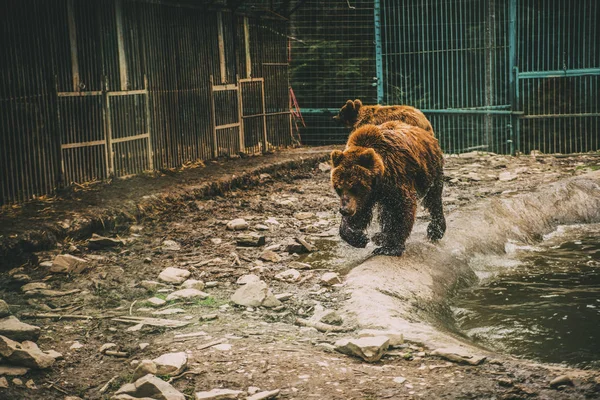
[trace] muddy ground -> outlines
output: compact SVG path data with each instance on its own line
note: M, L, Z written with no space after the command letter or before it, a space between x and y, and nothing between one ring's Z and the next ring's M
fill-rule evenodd
M40 251L19 269L34 281L45 281L52 289L74 293L60 297L25 297L9 271L1 272L0 297L10 304L11 312L23 321L43 328L38 344L44 350L54 349L65 356L46 371L31 371L20 379L25 382L32 378L36 388L17 386L9 376L7 389L0 389L0 399L64 399L67 395L90 399L109 398L121 385L131 380L136 361L154 358L165 353L184 350L188 355L188 374L180 377L162 376L190 398L196 392L220 387L245 391L252 386L265 390L280 389L280 399L523 399L527 398L568 399L600 398L600 374L572 372L576 385L551 388L548 381L565 372L560 366L545 366L501 355L478 366L458 365L431 355L417 344L407 343L372 364L331 351L327 345L354 333L325 333L296 325L296 318L310 318L318 307L339 310L348 294L343 285L321 286L320 277L329 270L343 274L370 254L365 250L356 250L339 241L338 232L337 198L329 185L329 175L315 164L313 169L292 170L283 174L263 175L258 186L245 190L234 190L217 197L174 201L166 209L150 212L131 231L126 223L101 233L106 236L125 239L125 246L89 251L86 239L63 239L55 250ZM600 167L600 157L594 154L569 157L557 156L523 156L515 158L478 153L447 157L444 201L447 213L486 197L509 196ZM145 301L154 296L164 298L174 287L147 290L139 285L142 280L155 280L167 266L190 270L191 278L214 283L203 290L211 295L206 300L174 301L153 309ZM235 306L230 301L240 276L251 273L261 276L275 294L290 293L292 297L276 309ZM160 317L189 322L185 327L174 329L144 325L139 331L127 331L134 325L111 320L122 315L151 316L154 311L181 307L184 312ZM63 252L87 259L90 267L79 275L52 274L44 264ZM236 244L237 231L226 230L226 223L238 217L249 222L249 229L267 237L264 247L241 247ZM302 236L318 247L316 252L306 255L290 254L285 251L287 240ZM300 270L301 276L293 284L274 278L294 261L307 262L312 268ZM29 314L50 313L91 316L90 320L33 318ZM100 354L101 345L115 342L125 358ZM274 262L259 259L265 248L270 248L282 258ZM179 342L174 335L202 331L201 335ZM163 246L165 240L175 241L181 248L170 251ZM341 315L345 327L354 328L351 315ZM200 320L206 314L217 314L219 318L208 321ZM428 216L421 212L417 224L424 224ZM98 391L113 378L103 395ZM71 347L77 342L83 346L77 349ZM150 343L142 351L140 343ZM205 346L219 340L218 346ZM19 224L17 216L10 221Z

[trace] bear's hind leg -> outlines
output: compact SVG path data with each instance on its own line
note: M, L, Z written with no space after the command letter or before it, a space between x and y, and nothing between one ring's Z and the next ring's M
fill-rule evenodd
M406 194L403 202L397 202L382 205L380 215L381 234L377 234L377 238L381 246L373 251L373 255L380 255L401 256L405 249L405 243L411 232L415 221L417 201L414 195Z
M424 207L429 210L431 217L431 221L427 228L427 237L432 241L438 241L443 237L446 230L446 223L443 210L442 191L443 193L443 182L441 177L430 189L426 196L424 197L423 202Z

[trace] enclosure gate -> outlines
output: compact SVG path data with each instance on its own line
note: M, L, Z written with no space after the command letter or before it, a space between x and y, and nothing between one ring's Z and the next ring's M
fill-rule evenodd
M95 181L105 179L111 176L122 177L154 169L151 144L149 103L147 82L145 78L145 88L141 90L120 91L58 92L57 120L61 139L61 164L62 180L68 184ZM90 162L80 162L84 159Z

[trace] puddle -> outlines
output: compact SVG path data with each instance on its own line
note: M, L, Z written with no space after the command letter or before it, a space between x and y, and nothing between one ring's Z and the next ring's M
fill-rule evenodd
M600 225L576 226L562 226L537 246L515 248L510 261L500 274L491 275L478 286L463 291L452 303L457 328L473 340L495 350L509 353L521 358L529 358L545 362L562 363L583 368L600 368Z
M309 263L313 269L330 269L341 274L346 274L352 269L370 257L373 249L371 244L365 249L356 249L337 239L317 239L311 241L320 251L300 256L297 261L302 262Z

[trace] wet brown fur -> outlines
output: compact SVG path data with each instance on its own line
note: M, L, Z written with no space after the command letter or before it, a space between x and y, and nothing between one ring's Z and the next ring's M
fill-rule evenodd
M341 209L348 214L343 217L340 232L341 237L354 247L365 247L368 240L364 232L371 221L374 207L379 207L381 234L376 235L381 248L376 250L376 254L401 255L404 249L404 245L412 229L416 213L417 200L423 198L423 204L431 213L431 222L427 230L430 240L440 240L445 231L445 221L442 204L443 174L443 155L437 140L428 131L397 121L393 121L378 125L364 125L355 130L350 136L344 151L334 150L331 157L333 167L331 175L332 184L340 196L342 203Z
M356 129L361 126L368 124L378 125L390 121L398 121L421 128L433 135L433 129L430 122L421 111L413 107L405 105L394 105L390 106L372 105L368 106L362 104L361 100L357 99L353 101L349 99L341 109L338 114L334 119L339 122L350 128Z

